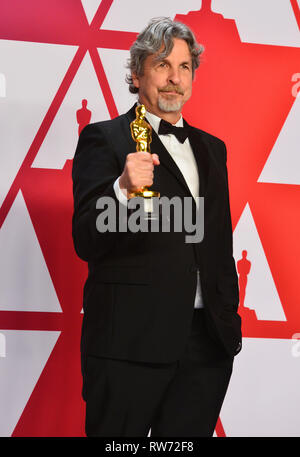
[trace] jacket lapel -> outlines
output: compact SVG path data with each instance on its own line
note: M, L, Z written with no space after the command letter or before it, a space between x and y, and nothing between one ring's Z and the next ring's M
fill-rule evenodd
M184 119L184 123L189 129L189 139L192 150L197 164L200 183L199 196L203 196L206 195L207 191L208 180L210 168L210 154L207 146L203 140L201 132L197 129L190 126Z
M151 152L159 155L160 163L167 168L170 173L175 177L184 188L190 194L189 188L181 172L176 163L173 159L160 140L157 134L153 130L152 135Z

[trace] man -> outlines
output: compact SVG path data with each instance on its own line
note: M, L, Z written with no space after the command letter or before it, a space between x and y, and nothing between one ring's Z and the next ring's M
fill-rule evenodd
M81 134L73 163L74 201L73 234L75 248L79 256L88 263L89 272L84 291L84 312L81 347L82 354L83 396L86 402L86 432L88 436L147 436L150 430L153 437L212 436L232 372L233 357L241 350L241 323L237 311L239 299L237 277L232 251L232 233L226 165L226 149L223 142L209 134L188 125L181 116L182 106L191 97L194 74L202 51L189 28L168 18L159 18L152 21L138 37L131 50L129 90L138 94L138 102L146 106L146 119L152 126L151 152L136 152L136 145L130 134L130 124L135 118L135 106L127 113L112 120L88 125ZM151 185L163 197L197 200L199 196L204 197L204 239L199 243L186 243L185 231L155 232L97 231L96 221L101 211L98 199L111 197L117 208L126 208L129 194L135 190ZM173 133L161 119L173 125Z

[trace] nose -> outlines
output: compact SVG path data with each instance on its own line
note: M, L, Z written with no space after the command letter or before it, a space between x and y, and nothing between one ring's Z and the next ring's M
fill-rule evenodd
M175 85L179 85L180 81L180 77L179 70L175 68L170 68L169 74L168 77L169 82Z

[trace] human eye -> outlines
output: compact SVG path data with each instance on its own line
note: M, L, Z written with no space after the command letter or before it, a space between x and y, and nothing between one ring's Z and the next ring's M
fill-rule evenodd
M161 68L166 68L167 66L167 62L163 61L161 61L158 63L158 67Z

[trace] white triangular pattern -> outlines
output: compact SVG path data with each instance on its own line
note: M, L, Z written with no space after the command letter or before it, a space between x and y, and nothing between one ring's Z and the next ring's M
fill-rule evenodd
M242 258L242 251L247 250L247 258L251 263L251 269L248 275L248 280L246 288L245 306L255 310L257 318L260 320L286 321L286 319L281 303L268 263L249 205L247 203L234 231L233 240L233 253L236 262Z
M234 360L233 373L220 415L226 436L233 437L299 437L300 423L299 407L300 401L299 378L299 357L293 356L293 346L298 343L292 340L286 339L256 338L243 338L243 349Z
M82 5L85 11L86 16L89 23L90 24L94 17L101 2L101 0L81 0Z
M125 82L125 78L128 71L126 68L127 59L129 58L129 51L109 49L99 49L98 52L102 62L117 108L120 114L128 111L132 105L136 102L137 96L130 93L128 88L128 84Z
M298 26L290 1L284 0L242 0L212 0L212 10L223 15L226 18L234 19L242 42L296 47L300 47L300 35Z
M15 41L0 40L0 53L1 57L0 70L5 75L6 83L6 97L1 99L0 122L0 207L22 163L59 86L78 47Z
M258 182L263 182L300 185L300 156L299 152L300 136L300 131L299 127L300 119L300 96L297 96L294 103L275 143L275 144L259 177Z
M102 25L101 29L123 31L140 32L152 18L163 16L174 18L176 14L186 14L193 10L199 10L202 4L202 0L185 0L184 2L181 0L168 0L153 2L145 2L141 5L140 0L114 0L110 9Z
M20 190L6 218L0 231L0 310L19 311L30 311L61 312L61 308L46 264L38 241L21 191Z
M5 357L0 358L0 436L4 437L11 436L37 382L56 343L60 334L60 331L31 331L9 330L1 330L1 335L5 337L6 351Z
M57 113L32 166L38 168L62 169L64 167L66 160L73 158L78 140L78 125L76 117L77 110L81 109L83 99L87 99L87 109L91 111L91 116L90 123L110 119L110 118L96 74L89 55L90 54L86 54Z

